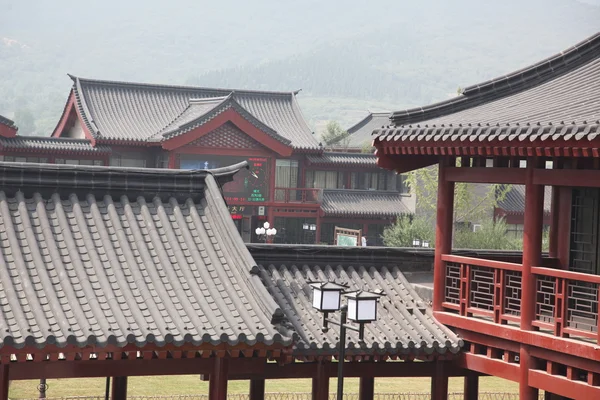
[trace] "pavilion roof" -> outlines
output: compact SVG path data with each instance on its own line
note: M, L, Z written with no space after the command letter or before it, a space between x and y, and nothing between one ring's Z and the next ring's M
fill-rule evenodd
M12 129L17 129L17 127L13 121L1 115L0 116L0 124L4 125Z
M290 251L290 261L259 265L257 272L262 278L265 286L285 313L291 329L295 331L299 338L295 345L294 353L296 357L308 357L322 355L335 355L339 346L338 328L333 327L327 332L322 331L323 314L312 307L310 281L334 281L347 284L349 291L355 290L384 291L385 295L379 301L377 321L365 325L364 342L360 343L357 332L348 331L347 348L347 356L395 356L400 357L421 356L459 352L464 343L453 332L435 320L429 307L414 290L402 273L402 265L391 262L373 264L372 260L367 260L364 265L358 260L349 259L330 265L325 261L318 263L307 261L312 253L321 251L316 248L300 251L300 255L306 252L304 261L291 259L294 251Z
M525 185L512 185L510 190L506 194L504 198L499 201L497 207L501 209L508 214L524 214L525 210ZM551 205L552 187L548 186L544 186L544 213L549 215L551 210Z
M402 214L412 214L410 205L408 203L410 196L396 192L392 192L367 190L350 190L324 189L322 199L321 208L326 216L359 217L395 217Z
M443 102L424 107L394 112L391 118L394 125L375 130L376 146L382 148L391 146L412 148L407 152L395 150L385 154L440 154L434 147L453 147L458 155L463 155L472 147L475 154L482 154L476 147L488 147L517 146L537 147L542 152L548 153L546 146L599 147L595 144L600 133L600 43L600 32L582 42L558 54L533 65L502 77L468 87L459 96Z
M0 148L7 149L15 151L42 152L50 151L55 152L64 152L80 154L110 154L112 150L111 146L98 144L94 147L89 140L85 139L56 138L48 137L19 136L13 137L0 137Z
M283 315L258 278L249 274L254 262L234 226L219 188L246 164L209 171L198 171L10 163L0 163L0 342L0 348L34 348L90 347L99 350L108 347L177 346L256 345L291 345L293 338L277 325L277 318Z
M330 152L324 152L320 154L311 154L307 155L307 159L311 165L326 166L357 166L377 168L376 161L376 157L374 154L364 153L352 153Z
M391 112L376 112L374 113L370 113L364 118L346 130L350 134L349 138L348 147L356 149L362 149L366 144L371 145L373 139L372 134L375 129L382 128L390 124Z
M300 110L296 97L297 92L275 92L164 85L96 80L71 76L74 82L73 90L78 110L89 132L95 139L125 142L143 142L167 139L180 133L194 123L205 122L215 117L217 111L223 111L223 107L235 107L248 121L272 136L296 149L318 149L318 145Z

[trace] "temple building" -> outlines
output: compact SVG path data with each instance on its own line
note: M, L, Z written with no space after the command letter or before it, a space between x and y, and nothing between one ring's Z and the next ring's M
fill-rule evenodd
M556 55L513 73L466 88L461 95L441 103L392 113L391 125L375 130L374 146L381 167L400 173L435 165L439 168L433 298L433 312L436 319L454 330L467 343L461 362L466 369L519 382L519 399L534 400L542 389L546 398L600 399L600 355L597 350L600 343L599 317L600 219L600 33ZM454 186L458 182L522 185L524 212L522 255L514 257L467 257L452 253ZM546 217L550 227L549 253L542 252L542 236ZM476 389L477 377L466 383ZM506 203L504 211L509 214L512 207Z
M73 86L52 137L17 137L12 122L0 131L0 158L6 161L176 169L213 169L243 161L249 162L250 169L240 172L233 181L224 187L225 198L238 230L245 242L263 241L255 232L265 221L277 228L278 234L272 240L276 243L333 244L335 227L361 230L369 245L382 245L382 231L401 214L414 214L415 198L410 195L403 176L382 170L376 164L374 155L325 151L307 125L296 99L297 92L276 92L159 85L95 80L71 76ZM364 204L378 204L371 208Z

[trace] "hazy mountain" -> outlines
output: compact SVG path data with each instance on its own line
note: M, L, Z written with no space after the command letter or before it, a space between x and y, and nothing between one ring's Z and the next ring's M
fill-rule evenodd
M0 0L0 114L23 116L34 114L37 134L49 134L61 112L71 83L65 73L97 78L213 86L283 90L304 89L299 98L308 119L318 128L324 120L338 119L347 126L371 110L390 109L423 104L453 96L458 88L511 71L570 46L599 30L600 7L573 0L513 0L498 2L430 0L415 2L391 0L374 0L368 3L351 0L285 2L274 0L232 1L160 0L92 0L84 2L72 0Z

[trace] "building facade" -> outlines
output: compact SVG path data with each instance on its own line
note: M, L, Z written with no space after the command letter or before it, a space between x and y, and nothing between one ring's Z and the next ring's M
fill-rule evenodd
M265 241L254 232L267 221L279 231L272 241L279 243L332 244L335 226L351 229L361 229L369 245L380 245L383 229L401 213L413 214L414 198L410 196L402 176L380 169L376 164L374 155L325 151L315 138L303 117L296 99L297 92L275 92L158 85L94 80L71 76L73 86L57 125L50 138L18 137L12 122L0 131L0 155L4 161L117 166L142 168L213 169L243 161L250 167L236 175L236 179L223 187L230 212L245 242Z
M599 318L600 284L600 70L600 33L557 55L504 77L467 88L461 96L445 102L392 114L392 125L375 131L379 166L401 173L435 164L439 165L433 303L434 316L441 322L454 329L467 343L462 363L468 369L518 382L521 400L536 400L542 389L547 399L600 399L600 356L597 351L600 340ZM500 259L460 256L452 252L452 220L454 201L454 185L458 182L522 185L524 213L522 256ZM550 225L549 254L541 252L545 217ZM466 383L473 400L477 398L477 381L476 377ZM549 208L545 203L545 196L550 198Z

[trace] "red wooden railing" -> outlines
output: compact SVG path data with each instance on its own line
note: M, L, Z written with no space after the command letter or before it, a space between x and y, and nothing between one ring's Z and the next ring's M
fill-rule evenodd
M461 316L479 316L488 317L497 323L505 323L509 321L518 322L520 318L521 276L521 264L450 255L445 255L441 258L446 262L446 281L445 300L443 307L458 311Z
M275 188L275 201L285 203L319 203L322 198L322 189L310 188Z
M445 261L446 273L445 300L442 305L445 309L457 311L461 316L474 316L485 317L500 325L510 322L520 323L521 297L521 264L450 255L443 255L441 260ZM535 278L536 290L535 319L532 324L541 330L550 331L556 336L593 340L600 344L599 325L600 276L586 274L544 267L533 267L532 272Z

